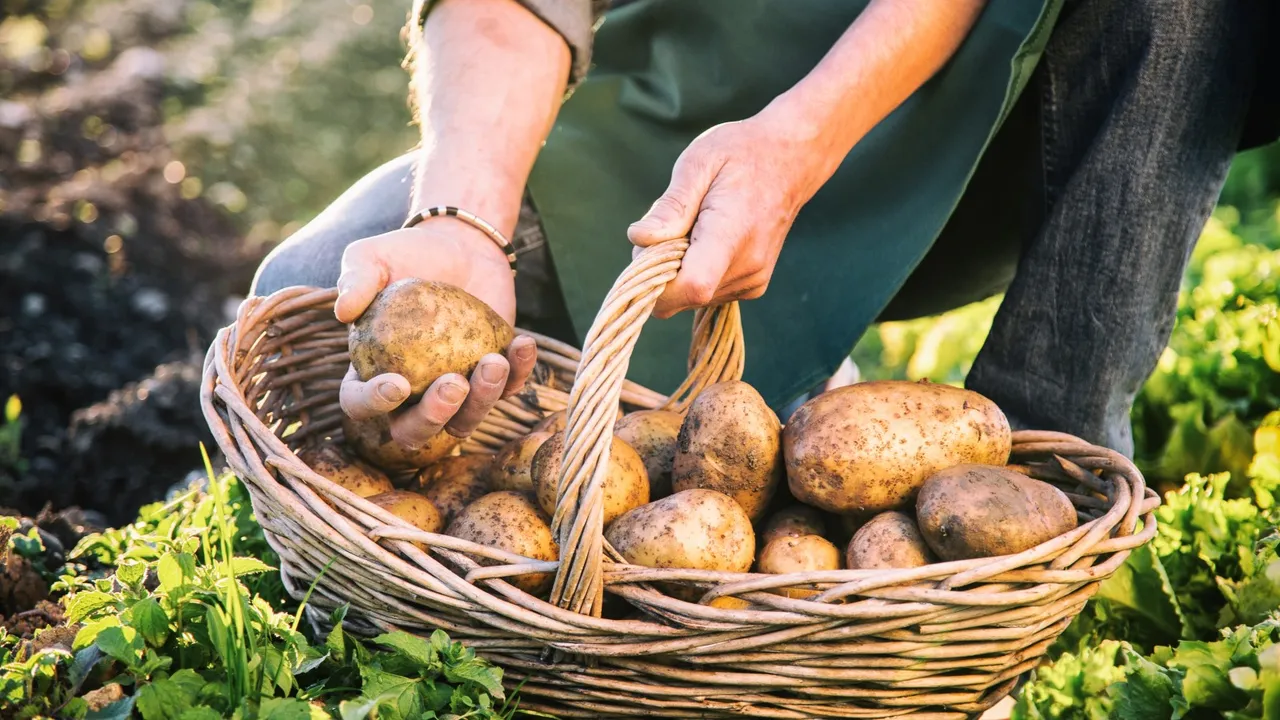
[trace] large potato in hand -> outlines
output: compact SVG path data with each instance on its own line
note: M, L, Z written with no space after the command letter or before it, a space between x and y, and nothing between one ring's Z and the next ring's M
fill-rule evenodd
M427 498L415 492L404 490L393 490L366 498L371 502L383 508L421 530L433 533L439 533L443 525L441 517L435 505Z
M489 491L487 472L494 459L491 454L475 453L444 458L419 472L414 483L419 491L432 502L440 513L442 522L447 525L461 509Z
M877 380L826 391L802 405L790 418L782 437L790 490L799 501L834 513L877 512L908 507L927 477L934 473L960 463L1004 464L1011 450L1011 433L1007 419L995 404L977 393L940 384Z
M450 454L461 441L447 432L439 432L418 449L409 449L392 440L390 428L390 416L382 415L364 420L355 420L344 414L341 418L345 442L363 458L392 473L399 473L422 468Z
M553 435L549 432L533 431L526 435L511 441L499 450L489 470L488 477L490 487L495 491L502 490L511 490L533 494L534 488L532 473L532 465L535 454L545 441Z
M825 536L826 524L819 511L811 507L797 504L785 508L772 515L764 525L761 542L765 545L780 537L799 537L807 535Z
M924 483L917 501L917 519L921 533L931 549L945 561L1016 554L1052 539L1077 527L1077 517L1074 507L1065 494L1055 487L1004 467L967 464L946 469L933 475Z
M637 452L615 435L612 440L608 469L603 490L603 523L606 528L617 518L628 511L649 502L649 484L644 464ZM539 506L549 516L553 516L555 512L560 474L564 451L565 434L559 431L546 440L536 452L533 459L532 472L535 493Z
M337 445L326 444L308 447L298 453L299 459L316 473L361 497L368 497L393 490L393 484L383 472L356 457Z
M888 511L875 516L854 534L846 550L846 566L851 569L878 569L919 567L932 563L934 559L915 522L909 515L898 511Z
M366 381L382 373L398 373L409 381L412 397L418 397L438 378L448 373L457 373L469 378L482 357L490 353L503 353L514 339L514 329L485 303L457 287L439 282L410 278L392 283L382 290L349 329L349 347L352 364L361 379Z
M680 429L683 422L683 416L675 412L659 410L644 410L627 414L615 424L614 434L634 449L642 459L648 475L650 490L650 499L659 499L671 494L672 474Z
M762 550L757 564L759 572L771 574L785 574L802 572L836 570L840 569L840 554L837 548L824 538L814 535L782 536L767 543ZM780 593L788 598L802 599L818 593L817 588L799 586L781 589Z
M448 526L445 534L526 557L534 560L555 561L558 557L559 549L549 527L547 519L526 495L513 491L501 491L487 494L465 507ZM530 594L539 595L550 589L553 578L549 573L532 573L508 578L508 582ZM482 566L504 564L493 560L480 559Z
M693 489L680 492L634 509L621 516L606 530L606 539L631 564L660 568L681 568L741 572L749 570L754 559L755 537L750 521L742 507L725 494L713 490Z
M784 472L781 448L781 425L774 413L755 389L742 381L728 381L709 386L695 398L681 426L673 468L672 489L677 492L698 488L713 490L727 494L740 504L753 522L762 517Z

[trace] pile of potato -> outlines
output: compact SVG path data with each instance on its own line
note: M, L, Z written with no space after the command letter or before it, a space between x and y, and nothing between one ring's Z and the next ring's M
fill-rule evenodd
M709 386L696 397L685 414L649 409L622 415L615 424L604 488L605 539L630 563L647 567L766 573L918 567L935 562L1003 555L1023 551L1076 527L1076 511L1063 491L1007 467L1012 442L1008 421L994 403L977 393L944 385L891 381L864 382L826 392L802 405L783 425L752 386L737 380ZM560 411L493 455L455 455L456 440L444 434L417 453L399 452L390 445L386 419L345 425L347 447L326 443L298 454L314 471L428 532L439 532L539 560L556 560L559 551L550 527L564 451L564 413ZM408 373L416 393L445 371L469 374L484 354L504 350L512 330L477 299L448 286L411 279L389 286L351 329L352 357L362 378L389 371ZM548 591L552 577L530 574L511 581L535 596ZM816 593L816 588L795 586L779 592L799 599ZM700 592L686 587L668 587L673 596L695 601ZM742 607L743 600L721 597L718 607ZM384 470L404 479L397 488Z

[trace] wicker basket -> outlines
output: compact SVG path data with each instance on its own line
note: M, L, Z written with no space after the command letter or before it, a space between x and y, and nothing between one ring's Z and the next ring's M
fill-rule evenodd
M847 570L770 576L628 566L602 538L601 484L616 408L685 407L706 384L741 376L743 347L737 304L697 313L688 380L670 399L623 380L631 349L663 286L674 277L688 243L675 241L643 251L613 286L581 352L539 336L540 362L529 390L498 405L462 451L487 452L524 433L547 413L568 407L566 458L553 527L562 548L559 562L539 562L417 529L312 472L292 451L311 440L340 435L339 383L348 365L347 332L332 316L336 290L296 287L244 302L235 324L219 333L206 361L201 397L205 416L229 464L245 481L270 545L279 553L285 586L298 598L328 562L307 610L319 622L336 606L350 602L348 621L358 631L443 629L505 669L507 683L521 688L521 706L565 717L625 716L811 718L964 718L979 713L1005 696L1131 551L1153 537L1158 498L1127 458L1057 432L1019 432L1014 435L1015 468L1061 487L1075 503L1081 523L1075 530L1018 555L934 564L910 570ZM527 572L556 573L550 601L527 595L502 579ZM604 593L636 610L624 620L601 617ZM699 602L682 602L654 588L675 585L699 589ZM809 599L787 599L778 589L814 583L823 591ZM750 602L748 609L726 609L709 603L726 595Z

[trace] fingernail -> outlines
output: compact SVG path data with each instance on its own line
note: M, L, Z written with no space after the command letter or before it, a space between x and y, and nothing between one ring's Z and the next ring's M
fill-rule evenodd
M481 377L485 382L492 383L497 383L503 381L504 368L497 362L483 364L481 368Z
M518 348L516 352L516 357L521 360L526 360L532 357L536 351L536 345L533 343L527 343Z
M380 399L388 403L399 403L404 397L400 388L394 383L388 381L379 383L376 389L376 393Z
M447 383L440 388L440 397L446 402L452 404L460 403L465 397L467 392L467 388L457 383Z

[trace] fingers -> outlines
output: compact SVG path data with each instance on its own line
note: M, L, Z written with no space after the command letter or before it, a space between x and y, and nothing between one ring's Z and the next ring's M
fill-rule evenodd
M518 336L512 343L507 352L507 358L510 368L506 385L502 393L502 397L507 397L523 389L536 364L537 354L537 346L533 338L528 336Z
M706 306L714 300L733 258L738 232L734 226L738 223L711 209L700 215L692 235L690 244L676 278L669 283L655 305L654 315L660 319L668 318L686 309Z
M366 382L360 380L354 368L350 366L340 386L339 400L342 410L354 420L364 420L388 413L399 407L410 394L410 387L407 379L397 374L389 373L377 376Z
M391 435L394 442L411 449L420 448L443 429L454 417L468 396L469 387L465 377L455 373L449 373L436 380L427 390L420 401L394 418L391 423Z
M340 276L337 283L339 294L335 304L335 314L339 322L350 323L356 320L388 282L388 271L384 264L374 258L364 257L368 254L360 250L359 243L354 243L344 251Z
M713 180L723 165L723 161L709 156L695 145L690 146L679 158L673 168L672 178L666 191L657 200L643 217L628 228L628 239L636 245L643 247L673 239L687 236L693 226L705 195Z
M466 437L471 434L501 397L507 382L510 368L506 357L492 352L481 359L471 377L468 395L444 429L455 437Z

